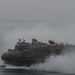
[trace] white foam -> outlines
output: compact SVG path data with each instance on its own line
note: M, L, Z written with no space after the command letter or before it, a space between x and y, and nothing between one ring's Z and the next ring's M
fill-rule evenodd
M51 56L51 57L46 59L46 62L42 64L42 63L34 65L31 66L31 68L42 70L48 71L52 71L66 73L75 73L75 54L73 53L69 53L71 54L67 54L60 56L54 57L56 56Z

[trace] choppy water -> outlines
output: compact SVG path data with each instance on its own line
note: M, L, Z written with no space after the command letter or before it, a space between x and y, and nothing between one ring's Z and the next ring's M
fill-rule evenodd
M40 70L32 69L28 67L17 67L15 66L16 67L2 65L0 67L0 75L71 75L73 74L68 74L56 72L46 71ZM3 68L3 66L4 66L4 67Z

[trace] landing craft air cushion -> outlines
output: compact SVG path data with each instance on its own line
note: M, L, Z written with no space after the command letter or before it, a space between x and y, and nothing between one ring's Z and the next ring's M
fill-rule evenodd
M19 40L15 46L15 48L13 49L8 49L8 51L2 54L1 58L6 64L19 65L31 66L33 64L43 63L48 56L55 55L60 55L64 47L62 46L64 45L59 45L54 42L55 41L49 40L49 42L48 40L49 44L36 41L38 40L34 38L34 40L33 38L31 43L29 43L25 42L24 38L22 42L20 38Z

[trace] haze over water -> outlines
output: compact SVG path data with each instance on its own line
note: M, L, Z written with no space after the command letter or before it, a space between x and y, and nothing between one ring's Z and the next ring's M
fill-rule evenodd
M59 43L62 42L66 43L66 41L67 39L69 43L74 44L74 43L73 39L70 40L66 34L71 32L71 29L70 31L68 26L67 29L67 31L69 32L65 33L64 32L62 29L59 33L57 30L56 31L52 25L50 25L50 23L0 23L3 25L7 24L10 25L12 25L7 27L6 29L6 27L4 28L3 26L4 32L2 32L1 37L1 44L0 48L1 46L1 51L0 55L4 52L6 52L10 47L10 49L14 49L14 47L19 38L25 38L26 42L31 42L32 37L33 38L37 38L39 42L40 41L48 43L49 38L50 40L54 40L54 41ZM58 56L56 57L52 56L49 58L47 58L46 62L42 64L40 63L38 66L37 64L33 65L30 67L29 66L29 71L30 70L34 69L35 71L36 69L39 70L50 71L65 73L74 74L75 72L75 65L74 67L75 63L75 56L74 52L72 52L68 54L67 51L64 55ZM7 68L12 69L10 68L19 69L20 67L15 68L17 67L15 66L8 66L7 64ZM28 68L24 67L20 68L23 69L28 69ZM31 24L34 26L30 27ZM26 27L26 26L23 25L30 25ZM65 36L63 39L62 35ZM47 26L48 24L49 26L49 27ZM3 62L1 61L0 61L1 63ZM74 49L72 50L74 51ZM16 26L13 26L14 25ZM58 27L59 29L59 26ZM61 33L63 34L60 34Z
M44 42L48 43L48 40L53 40L57 43L63 42L64 43L69 42L67 43L73 44L75 45L75 12L75 0L0 0L0 55L5 52L10 48L13 49L18 39L23 39L23 37L26 41L27 42L31 42L31 39L34 38L38 39L38 41ZM28 67L27 69L26 66L24 71L21 69L21 70L17 70L16 68L16 71L12 70L12 71L6 69L4 70L0 70L0 73L2 73L2 75L6 73L7 74L11 73L12 74L22 74L23 71L23 73L28 75L30 73L31 75L33 74L37 75L37 73L45 75L47 74L42 72L43 73L32 71L32 69L36 70L34 69L49 71L57 71L63 73L75 74L75 52L74 54L75 49L73 49L73 52L69 53L66 52L64 55L61 55L56 57L52 56L46 59L46 62L42 64L41 63L38 65L33 65L30 67L28 68L31 69L27 71ZM6 66L9 68L14 68L12 66ZM0 63L2 63L2 60L0 60ZM20 67L18 67L19 69L20 69ZM49 75L51 74L50 72ZM23 66L22 68L24 68ZM54 75L54 73L52 74Z

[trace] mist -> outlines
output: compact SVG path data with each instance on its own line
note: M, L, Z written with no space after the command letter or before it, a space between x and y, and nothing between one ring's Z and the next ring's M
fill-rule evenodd
M31 42L31 39L34 38L35 38L39 41L43 42L48 43L48 40L53 40L57 43L63 42L64 43L69 42L67 43L74 44L75 44L75 40L74 42L75 38L74 40L75 36L74 37L75 32L74 34L75 29L74 25L70 24L72 25L68 24L68 26L64 26L66 27L62 26L63 25L65 25L61 23L61 25L61 26L58 25L56 26L52 25L56 23L11 23L13 24L10 23L9 22L7 27L4 26L2 30L1 28L1 40L3 44L4 48L3 46L4 50L3 51L8 49L9 48L14 48L15 45L18 40L19 39L23 39L23 37L26 41L27 42Z
M36 38L38 41L48 43L48 40L52 40L56 42L57 43L63 42L64 43L68 42L70 44L75 44L75 40L74 42L75 38L75 35L74 37L75 33L73 32L75 32L75 28L74 24L70 24L66 23L68 24L64 23L45 23L39 22L41 23L0 23L1 24L0 29L0 43L1 41L0 45L1 49L0 47L0 53L2 53L6 51L10 48L10 49L14 49L15 45L18 40L19 39L23 39L23 37L26 41L27 42L31 42L32 37L33 38Z
M60 23L60 26L58 22L57 25L58 26L54 26L55 23L6 23L8 24L4 23L0 24L2 25L0 32L1 37L0 40L1 40L0 47L0 55L5 52L9 49L14 49L15 46L17 41L19 40L17 39L23 39L23 37L26 41L27 42L31 42L32 37L33 38L35 38L39 41L48 43L48 40L53 40L58 43L62 42L66 43L67 40L68 43L75 44L75 40L74 42L75 38L74 33L75 29L73 24L67 24L65 27L61 25L65 25L62 23ZM52 56L50 56L50 57L46 59L45 63L41 64L42 63L38 64L33 65L29 68L34 69L49 71L55 71L65 73L75 73L75 53L73 52L69 52L71 53L65 53L64 55L56 56L58 57ZM0 63L2 62L0 59ZM7 26L4 25L6 24ZM72 51L74 51L73 49Z
M72 53L58 56L51 56L46 59L45 63L36 64L31 66L31 68L40 70L45 71L57 72L61 73L74 74L75 74L75 53L72 52Z
M75 45L75 0L0 0L0 57L2 54L3 53L8 51L8 49L14 49L15 46L18 40L19 39L23 39L23 37L26 41L27 42L31 42L32 37L33 38L37 38L36 39L41 42L48 43L48 40L52 40L56 42L57 43L63 42L64 44L67 43ZM65 51L64 55L56 56L57 57L53 56L48 57L44 63L42 65L41 63L33 65L27 69L35 69L49 71L53 71L65 73L75 74L75 51L74 47L71 51L69 49ZM0 58L0 63L2 63L2 61ZM70 52L66 52L68 51L70 51Z
M10 47L10 49L14 49L14 47L16 43L18 40L19 39L23 39L23 37L26 41L27 42L31 42L31 39L34 38L38 39L38 41L44 42L48 43L48 40L54 40L54 41L59 43L62 42L66 43L67 40L68 43L75 44L74 40L74 36L75 37L73 32L75 31L74 26L73 24L70 25L69 23L68 26L62 26L63 25L62 22L60 27L58 24L56 27L52 25L56 23L17 23L19 24L15 23L15 26L12 25L4 28L4 32L2 32L2 40L1 40L3 44L1 48L2 48L1 53L1 55L4 51L5 53ZM29 68L34 69L49 71L53 71L65 73L75 73L75 65L74 67L75 63L75 53L73 52L69 52L71 53L65 53L64 55L56 56L58 57L52 56L50 56L50 57L46 59L45 63L41 64L42 63L38 64L33 65ZM30 26L31 25L33 26Z

